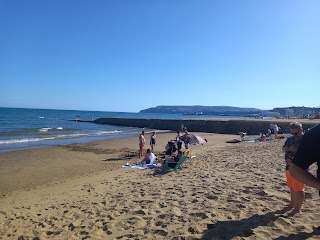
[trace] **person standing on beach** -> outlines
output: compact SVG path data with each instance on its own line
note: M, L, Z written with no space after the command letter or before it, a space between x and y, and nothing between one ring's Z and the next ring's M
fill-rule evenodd
M310 130L305 133L301 140L300 144L291 164L289 169L291 176L311 187L312 187L320 191L320 176L319 172L320 162L320 124L310 129ZM311 165L317 161L318 166L317 177L319 178L314 177L310 172L309 174L308 167Z
M144 134L145 134L143 130L139 136L139 158L142 158L143 157L143 153L145 146L144 148L145 144L145 139Z
M305 184L292 177L289 171L289 169L295 154L299 146L301 139L303 135L303 129L301 123L295 122L294 122L290 124L290 132L292 135L286 141L282 149L284 153L285 151L286 170L286 174L287 184L290 189L291 200L289 206L288 204L288 208L293 209L290 215L294 215L300 212L302 204L305 198L304 190Z
M156 132L152 132L152 134L150 138L150 142L151 150L152 154L154 152L154 148L156 144Z
M189 141L184 141L184 145L186 150L188 150L189 146ZM184 129L185 134L183 135L189 135L189 133L186 127Z
M275 137L276 140L278 137L279 128L275 122L274 124L270 124L270 129L272 129L274 133Z
M178 151L181 150L182 146L182 141L180 139L181 135L180 131L177 131L176 142Z

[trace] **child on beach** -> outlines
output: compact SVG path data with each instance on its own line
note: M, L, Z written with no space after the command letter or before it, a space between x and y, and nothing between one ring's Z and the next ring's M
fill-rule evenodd
M289 209L293 209L290 215L294 215L300 212L302 204L305 198L304 191L304 183L301 182L292 177L289 172L289 168L292 161L300 143L301 138L303 135L303 131L302 126L299 122L294 122L290 124L290 132L293 136L289 137L282 148L283 152L285 152L286 170L286 174L287 184L290 189L291 200L289 205L288 206Z

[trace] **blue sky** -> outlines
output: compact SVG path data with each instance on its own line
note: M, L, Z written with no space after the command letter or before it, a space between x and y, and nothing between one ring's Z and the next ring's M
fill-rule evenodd
M275 107L302 106L315 107L320 106L320 1L271 0L265 1L250 0L204 1L185 0L181 1L97 0L92 1L74 0L0 0L0 107L18 107L136 112L142 109L159 105L191 105L252 107L264 109L271 109Z

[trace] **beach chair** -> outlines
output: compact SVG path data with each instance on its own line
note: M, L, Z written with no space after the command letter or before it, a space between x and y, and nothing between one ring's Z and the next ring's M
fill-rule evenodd
M177 171L178 169L182 169L182 165L185 160L186 162L187 156L182 156L176 164L174 168L169 167L168 164L169 164L167 160L165 163L165 169L168 170L173 171Z

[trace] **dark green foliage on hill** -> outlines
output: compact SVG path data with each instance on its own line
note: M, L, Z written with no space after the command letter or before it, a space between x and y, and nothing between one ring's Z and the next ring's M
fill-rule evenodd
M255 108L245 108L226 106L158 106L151 108L146 109L139 111L142 113L157 113L174 114L197 115L210 115L233 116L248 116L252 117L257 116L268 116L279 115L279 113L262 110Z

